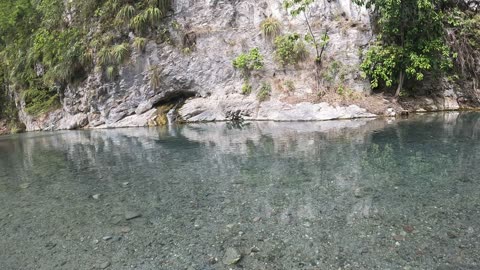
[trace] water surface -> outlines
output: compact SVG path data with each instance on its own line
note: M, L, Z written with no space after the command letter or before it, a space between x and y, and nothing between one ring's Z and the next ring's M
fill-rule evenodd
M233 124L228 123L187 125L170 128L147 128L39 133L0 137L0 269L182 269L194 270L236 269L480 269L480 113L447 113L412 117L405 121L363 120L293 123L274 123L268 122ZM235 248L243 257L236 265L226 266L223 261L228 248ZM127 221L126 216L134 214L142 216Z

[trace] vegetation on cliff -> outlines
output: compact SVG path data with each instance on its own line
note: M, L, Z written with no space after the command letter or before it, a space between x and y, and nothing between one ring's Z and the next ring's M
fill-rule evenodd
M57 105L63 89L68 85L83 80L89 72L95 70L102 73L105 80L110 80L116 77L120 65L127 61L132 49L143 51L146 44L146 37L158 36L162 30L162 18L169 12L171 0L144 0L140 1L122 0L84 0L80 1L46 0L39 1L25 0L5 0L0 2L0 75L2 79L1 95L16 92L24 98L26 112L34 115L42 113ZM132 30L137 37L128 43L128 35Z

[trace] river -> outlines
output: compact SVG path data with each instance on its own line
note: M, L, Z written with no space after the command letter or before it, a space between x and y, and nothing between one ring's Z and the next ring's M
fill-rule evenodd
M66 131L33 133L0 137L0 269L171 269L194 270L234 269L480 269L480 113L454 113L423 114L399 120L369 119L316 122L262 122L194 124L154 128Z

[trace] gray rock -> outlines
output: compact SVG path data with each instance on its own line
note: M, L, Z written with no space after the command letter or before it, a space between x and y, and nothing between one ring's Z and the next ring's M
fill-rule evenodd
M372 190L369 188L359 187L361 188L356 188L354 191L354 196L357 198L362 198L367 196L371 194Z
M126 234L124 233L128 233L132 230L131 229L130 227L122 227L121 229L120 227L120 232Z
M142 216L140 213L133 211L128 211L126 212L125 213L125 218L126 220L130 220L138 218Z
M226 265L233 265L237 263L241 260L242 256L238 250L230 247L229 249L228 247L223 258L222 262Z
M102 263L99 265L99 269L104 269L108 268L111 264L110 262L106 262Z
M448 230L447 235L450 239L454 239L458 237L458 233L454 231L449 231Z
M102 239L105 241L111 240L112 238L112 236L104 236Z
M30 184L28 183L22 183L24 184L20 184L19 186L21 189L25 189L29 188Z
M48 242L45 246L48 250L50 250L56 247L57 245L57 244L52 242Z
M354 195L356 198L360 198L364 196L364 194L361 188L356 188L354 191Z
M140 115L146 112L152 108L153 106L153 105L151 101L147 101L140 104L135 111L136 114L139 115Z

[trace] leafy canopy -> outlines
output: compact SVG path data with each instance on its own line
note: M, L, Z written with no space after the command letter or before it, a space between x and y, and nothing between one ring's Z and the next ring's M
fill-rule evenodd
M379 87L382 83L389 88L395 83L399 84L397 95L402 87L405 73L408 79L422 80L427 72L445 70L452 67L452 62L449 47L444 41L442 20L443 14L439 8L443 0L358 0L355 2L373 9L377 16L378 32L376 43L367 51L361 68L370 79L373 88Z

